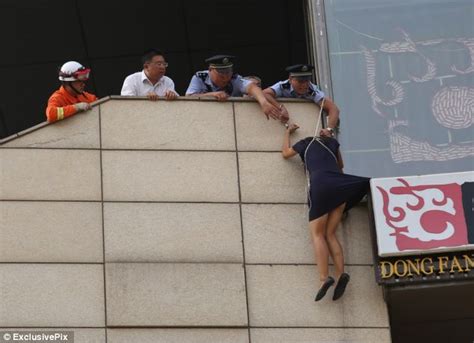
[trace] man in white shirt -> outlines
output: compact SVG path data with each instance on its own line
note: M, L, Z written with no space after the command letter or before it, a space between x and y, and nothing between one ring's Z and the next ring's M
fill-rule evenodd
M127 76L123 84L121 92L121 96L146 96L151 100L156 100L160 97L164 97L168 100L172 100L177 98L178 94L175 90L173 80L165 75L167 63L162 52L154 49L151 49L144 54L142 58L143 66L143 70L139 72Z

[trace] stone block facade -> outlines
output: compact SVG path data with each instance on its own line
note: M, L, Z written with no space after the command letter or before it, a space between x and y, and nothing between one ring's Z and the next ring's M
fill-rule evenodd
M76 343L175 342L185 343L366 342L389 343L390 339L387 311L381 289L376 285L372 265L367 210L363 205L354 209L338 231L345 249L347 268L352 280L344 297L335 303L328 297L319 303L314 302L317 284L317 272L307 226L305 176L300 159L284 160L279 153L284 129L279 122L267 120L253 101L234 99L224 103L204 100L150 101L115 97L98 103L93 110L52 125L44 125L0 144L0 330L46 328L75 331ZM290 101L285 104L293 118L301 127L294 139L313 135L320 110L312 103Z

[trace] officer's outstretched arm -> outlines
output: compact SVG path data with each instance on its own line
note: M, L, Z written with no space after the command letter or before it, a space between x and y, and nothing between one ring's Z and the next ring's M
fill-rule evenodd
M260 105L262 110L267 117L268 120L270 116L274 119L280 119L282 114L281 110L278 105L275 105L267 99L267 96L263 92L260 87L252 83L247 87L247 94L251 95L257 100Z
M269 96L275 99L276 98L276 94L274 90L270 87L267 87L267 88L263 90L263 92L264 94Z
M280 109L281 113L280 118L279 118L282 123L287 123L289 119L289 114L286 108L283 104L281 104L276 100L276 96L274 90L270 88L266 88L266 89L262 91L267 100L268 101L273 105Z

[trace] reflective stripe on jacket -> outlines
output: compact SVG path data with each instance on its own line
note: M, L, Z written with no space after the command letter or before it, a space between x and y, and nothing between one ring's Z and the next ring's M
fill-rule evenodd
M72 95L62 86L50 96L47 107L46 112L47 122L54 122L65 118L75 114L77 112L74 106L74 104L82 102L90 103L98 99L95 95L90 93L84 92L81 94L76 96Z

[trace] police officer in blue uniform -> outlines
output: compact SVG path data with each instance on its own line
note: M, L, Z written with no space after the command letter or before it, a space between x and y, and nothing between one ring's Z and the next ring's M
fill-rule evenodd
M325 96L325 95L316 85L311 82L313 66L306 64L298 64L285 68L289 72L289 76L288 80L278 82L263 91L267 97L278 98L297 98L308 99L323 107L327 114L327 127L320 131L320 135L330 137L334 135L339 118L339 109L332 100Z
M240 97L247 94L256 99L267 118L271 117L285 122L289 119L283 115L280 106L275 100L264 95L263 91L254 82L245 79L241 76L233 72L233 62L236 57L229 55L216 55L205 60L209 67L207 70L197 72L192 78L185 95L198 96L209 96L214 97L219 101L224 101L231 97Z

